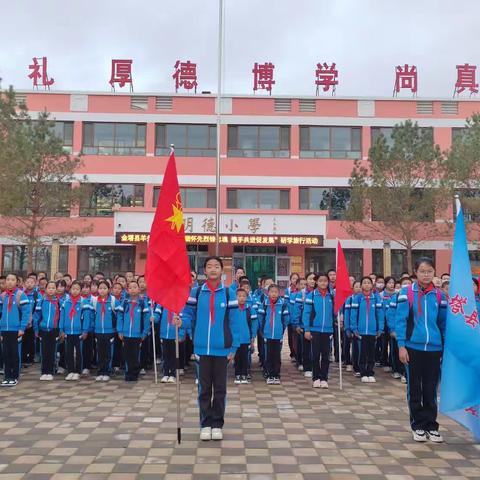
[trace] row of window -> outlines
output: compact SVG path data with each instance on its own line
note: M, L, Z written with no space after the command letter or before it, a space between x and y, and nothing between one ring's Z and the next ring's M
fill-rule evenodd
M82 154L115 155L135 155L144 156L146 152L146 124L125 123L84 122ZM361 140L362 127L300 126L300 157L305 158L336 158L359 159L362 151ZM242 126L228 126L228 157L255 157L286 158L290 157L290 126ZM171 144L175 145L176 155L199 157L216 156L216 125L180 124L156 124L155 129L155 154L159 156L168 155ZM55 122L55 132L63 141L66 148L71 150L73 143L73 122ZM392 145L392 135L393 127L371 127L372 144L381 134L385 137L387 144ZM453 129L453 139L461 134L462 129ZM432 128L425 128L433 132Z

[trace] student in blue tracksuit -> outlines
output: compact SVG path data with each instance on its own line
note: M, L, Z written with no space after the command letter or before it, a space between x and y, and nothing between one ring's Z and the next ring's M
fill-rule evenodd
M480 314L480 301L479 286L479 282L477 278L472 278L474 291L476 304L478 313Z
M283 298L280 297L279 287L275 284L271 284L268 289L268 296L258 308L258 318L259 328L262 332L265 343L265 359L267 375L267 384L272 385L276 385L280 384L281 352L284 332L290 322L288 305Z
M395 278L391 276L387 276L386 278L381 277L377 277L376 286L377 291L382 301L384 312L385 324L380 326L382 334L377 341L377 347L379 344L381 349L378 354L380 359L380 365L383 366L385 372L389 372L392 371L391 361L390 340L390 335L388 327L388 322L386 321L387 313L392 297L395 293ZM399 378L398 373L395 378Z
M304 376L308 378L312 378L312 360L311 343L304 335L304 327L302 321L302 313L306 296L316 288L317 275L312 272L306 275L306 287L298 292L295 297L295 302L293 308L293 319L291 320L294 324L298 335L297 350L297 357L298 369L304 371Z
M178 327L179 342L183 342L186 334L186 326L189 320L184 317L184 312L182 312L179 319L169 310L157 304L154 311L155 326L158 330L162 345L163 361L163 376L161 380L162 383L176 383L176 327Z
M29 300L25 294L17 286L17 277L14 273L6 276L6 289L0 296L0 304L1 310L0 327L4 367L4 379L0 385L6 387L13 387L18 384L18 380L20 371L22 340L24 334L31 317L31 309Z
M317 278L317 288L308 294L305 299L302 317L302 322L305 333L305 338L311 341L312 350L313 384L313 388L328 388L328 375L330 360L330 353L331 339L334 329L334 295L328 290L329 279L326 273L320 273Z
M140 345L147 338L150 327L150 307L140 295L140 290L137 281L133 280L128 284L128 298L124 301L123 308L117 308L117 326L118 336L123 345L125 361L125 381L138 381L138 377L140 372Z
M375 383L374 371L375 359L375 343L378 336L383 328L384 322L384 314L383 305L380 296L373 291L373 280L368 276L364 276L361 281L362 292L354 297L351 304L350 321L350 327L356 337L360 339L360 353L359 364L361 372L361 381L364 383Z
M26 279L24 285L24 292L29 299L31 310L28 323L22 341L22 363L26 366L33 364L35 359L35 335L33 325L33 314L35 310L37 300L40 295L36 287L36 274L30 274Z
M249 368L249 349L254 343L258 328L258 322L256 310L252 310L252 307L247 304L248 292L240 286L236 292L236 296L238 304L237 308L233 309L231 315L235 327L233 332L238 335L238 339L234 342L239 345L235 357L235 384L248 384L249 381L247 377Z
M395 320L397 309L398 298L399 292L397 292L392 295L387 309L386 310L386 321L390 339L390 359L392 374L393 378L397 379L400 378L402 383L406 383L405 370L403 363L399 359L399 352L396 331ZM408 277L403 277L400 288L408 286L412 284L412 280Z
M350 372L353 371L355 377L361 377L359 364L360 346L360 340L353 335L351 324L351 304L356 295L360 294L362 290L360 281L353 281L353 294L349 297L347 299L344 306L344 318L345 344L346 348L351 348L350 363L346 362L346 371Z
M434 262L428 258L420 258L415 265L415 273L418 281L408 287L404 287L399 294L395 321L400 360L405 364L408 386L408 392L407 396L410 412L410 421L414 441L424 442L429 439L437 444L444 441L438 431L439 426L437 420L437 390L445 330L447 301L445 295L439 289L435 288L432 282L435 272Z
M93 311L92 319L95 333L97 352L97 362L98 368L96 381L109 381L111 371L114 346L114 341L116 333L116 316L117 312L123 313L123 301L118 300L110 294L109 286L106 281L102 280L98 283L98 297L91 297L91 304Z
M274 283L274 278L267 276L263 276L261 279L261 284L262 288L257 290L254 295L257 311L261 303L262 305L268 296L268 289L270 285ZM262 330L259 327L257 335L257 343L259 362L263 370L263 374L266 379L267 377L267 372L265 362L265 343Z
M285 290L284 295L285 300L289 306L289 310L290 318L293 318L293 314L294 296L297 292L297 282L300 277L298 273L291 273L289 280L289 287ZM287 328L288 338L288 342L290 353L290 357L294 362L296 351L296 334L294 326L292 322L290 322Z
M60 319L60 336L64 339L66 364L68 373L64 380L71 381L79 381L82 365L82 343L87 337L91 321L92 308L90 302L82 298L81 293L81 284L77 281L73 281L70 287L70 292L67 296L61 308Z
M41 339L41 373L40 380L45 381L52 381L54 373L56 372L56 360L59 336L60 311L61 307L60 301L56 294L57 287L55 281L49 281L46 286L45 295L38 299L34 316L34 327L36 336Z
M244 267L240 266L235 269L235 275L234 282L230 285L229 290L229 294L231 298L236 298L236 291L239 287L241 278L245 276L245 272Z
M228 362L232 360L238 347L235 343L237 336L232 333L233 326L230 316L231 311L237 302L235 298L230 298L228 290L221 282L223 263L220 257L207 257L204 264L206 283L201 287L192 290L183 314L192 325L194 348L194 353L199 356L199 395L198 400L200 413L201 431L200 440L221 440L223 436L222 428L224 424L224 420Z

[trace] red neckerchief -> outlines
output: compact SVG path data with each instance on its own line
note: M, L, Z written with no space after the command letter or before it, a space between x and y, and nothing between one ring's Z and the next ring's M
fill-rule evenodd
M72 296L70 297L72 305L69 313L69 317L72 322L74 318L76 313L76 306L79 300L81 300L81 296L79 295L75 296Z
M135 310L137 303L137 301L132 299L131 301L130 310L130 322L132 326L134 321L134 316Z
M320 294L325 298L328 292L328 289L321 289L319 288L317 289Z
M8 305L7 309L10 313L13 302L13 300L16 290L16 289L11 290L7 289L6 288L5 292L8 297Z
M298 291L296 287L296 284L295 286L293 285L291 285L290 288L291 293L296 293Z
M430 283L428 287L426 289L422 289L418 283L417 284L418 288L417 303L417 319L419 319L422 314L422 309L421 304L422 296L424 296L434 289L434 287L433 283Z
M278 298L274 303L269 297L270 309L270 328L273 334L273 326L275 314L275 307L278 300Z
M104 320L106 309L106 304L109 297L108 296L102 299L102 297L98 296L98 302L101 306L101 314L102 320Z
M212 327L214 325L215 307L215 292L220 282L215 285L213 285L209 282L207 280L206 285L210 292L210 323Z
M60 316L59 301L57 297L55 296L54 296L51 298L47 296L45 299L54 306L55 310L54 321L54 327L52 328L57 328L59 317Z
M245 306L247 305L243 304L245 305L238 305L240 311L241 311L245 310Z
M39 291L42 296L46 295L45 294L45 290L40 289Z
M115 298L120 301L121 300L122 294L118 294L120 295L114 295L114 299Z

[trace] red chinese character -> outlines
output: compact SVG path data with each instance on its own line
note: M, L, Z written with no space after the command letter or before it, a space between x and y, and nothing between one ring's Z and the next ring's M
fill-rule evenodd
M258 90L267 90L271 95L272 87L275 83L273 79L273 71L275 67L271 62L267 62L262 64L255 63L252 72L254 75L254 84L253 88L254 92Z
M183 62L177 60L174 67L176 72L171 76L175 81L175 87L176 93L181 86L186 90L194 89L196 94L198 84L197 81L197 75L196 70L198 65L189 61Z
M130 85L130 91L133 91L132 60L124 60L112 59L111 77L109 82L113 90L115 90L114 84L118 83L120 88L124 87L128 82Z
M33 80L33 86L38 88L38 86L42 86L46 89L50 87L54 82L53 78L48 79L47 66L47 57L34 57L32 60L33 64L29 65L29 69L33 71L27 77Z
M475 328L479 323L478 317L478 313L476 309L471 313L473 314L469 315L464 315L465 323L473 328Z
M316 93L318 96L320 86L322 86L324 92L328 91L332 86L332 94L335 93L336 87L338 84L338 71L336 68L336 63L332 63L330 67L325 61L323 64L319 63L317 64L317 68L315 73L316 77L315 83L317 87L316 89Z
M396 73L394 91L394 96L399 93L401 89L410 89L412 93L416 94L418 88L417 83L417 67L413 65L414 66L410 66L406 63L403 68L402 66L396 66Z
M478 93L478 89L479 85L476 81L476 66L467 64L462 65L456 65L457 73L457 80L455 86L455 91L454 93L458 95L468 88L470 90L470 94L474 93Z
M449 300L450 310L451 308L452 313L456 315L456 314L461 313L462 315L466 315L465 314L463 306L467 304L467 298L465 297L461 297L461 296L457 294Z
M477 418L480 417L479 412L476 408L472 407L468 407L470 408L466 408L465 411L466 412L472 415Z

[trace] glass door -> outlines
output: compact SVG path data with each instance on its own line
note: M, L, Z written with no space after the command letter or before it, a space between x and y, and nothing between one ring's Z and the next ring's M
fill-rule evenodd
M252 290L256 288L258 282L258 278L263 275L272 276L270 277L275 278L275 255L250 255L246 254L245 257L245 261L246 273L249 279L252 286Z
M291 262L289 257L276 257L276 264L277 268L276 273L276 282L282 289L286 289L289 285L289 279L291 267Z

